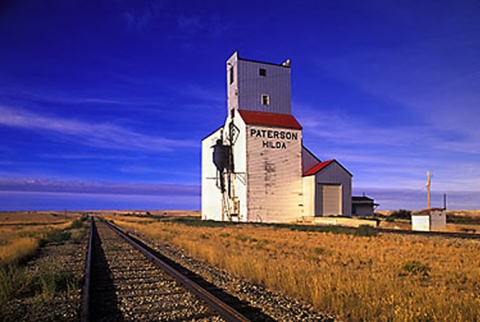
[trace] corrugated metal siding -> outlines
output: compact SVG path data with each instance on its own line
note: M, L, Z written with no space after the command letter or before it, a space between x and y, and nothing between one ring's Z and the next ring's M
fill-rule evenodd
M227 61L226 65L227 81L227 113L229 114L231 109L238 109L238 68L237 64L238 60L238 54L236 53L230 57ZM233 82L230 82L230 75L233 71Z
M235 109L247 110L285 114L291 114L291 95L290 68L284 66L238 59L237 52L227 60L227 79L228 111ZM270 103L269 105L262 105L261 97L262 93L268 95ZM266 76L259 76L260 67L266 70ZM230 82L230 73L233 67L233 82Z
M276 222L296 220L302 217L303 201L301 167L301 131L297 130L260 126L247 126L247 143L248 211L249 221L265 221ZM278 140L252 136L250 129L288 131L296 134L296 140ZM270 148L271 144L279 144L280 148ZM284 143L286 148L281 148Z
M374 214L374 209L372 205L373 204L355 204L355 210L354 212L352 208L352 214L358 216L369 216Z
M351 186L351 176L340 166L335 162L333 162L324 169L315 175L317 183L330 184L337 184L341 185L342 193L342 206L341 213L345 215L351 215L351 193L352 189ZM317 216L322 215L322 213L317 210L316 213Z
M446 214L444 210L440 210L438 211L431 211L430 217L431 229L434 230L441 230L446 228Z
M202 219L207 220L222 220L222 211L221 207L222 203L222 196L220 190L217 188L215 179L217 170L213 162L213 157L212 155L213 151L212 146L215 145L216 140L220 138L220 129L219 129L206 138L202 140L202 193L201 197Z
M319 161L309 150L302 146L302 173L304 173L308 170L309 170L319 163Z
M291 114L291 99L290 76L290 68L254 62L239 60L237 64L238 76L239 109L259 111L276 113ZM267 94L270 98L270 104L267 106L261 104L261 94ZM259 76L259 68L266 69L266 77Z

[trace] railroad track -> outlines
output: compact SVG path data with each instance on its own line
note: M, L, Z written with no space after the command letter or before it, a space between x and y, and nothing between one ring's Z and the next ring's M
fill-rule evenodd
M82 316L81 321L244 321L274 321L270 317L263 315L258 309L250 307L237 299L222 293L214 287L205 286L198 282L201 278L194 275L189 277L189 271L171 263L149 247L105 221L91 218L91 229L85 281Z

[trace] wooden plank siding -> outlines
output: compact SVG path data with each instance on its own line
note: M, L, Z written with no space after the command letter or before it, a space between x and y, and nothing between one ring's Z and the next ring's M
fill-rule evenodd
M255 125L246 125L247 139L247 170L248 184L247 188L248 200L248 221L261 221L276 222L297 220L302 217L303 205L301 151L302 134L301 130L288 129ZM250 134L252 129L260 130L287 131L295 135L296 139L284 140L259 137Z

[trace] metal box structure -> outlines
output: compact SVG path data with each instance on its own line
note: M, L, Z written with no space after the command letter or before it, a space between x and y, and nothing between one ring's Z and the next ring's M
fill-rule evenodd
M357 216L373 216L374 214L374 210L380 205L377 203L375 203L373 199L364 195L362 196L352 196L352 215Z
M301 220L305 216L313 216L347 214L351 214L351 174L334 159L323 163L312 153L302 146L302 127L291 112L290 60L280 64L275 64L242 59L236 51L227 61L227 74L228 112L225 124L202 140L202 218L208 220L252 222L285 222Z
M445 209L441 208L432 208L426 209L421 211L417 213L412 213L411 219L412 221L412 230L417 231L445 231L446 227L446 213Z

